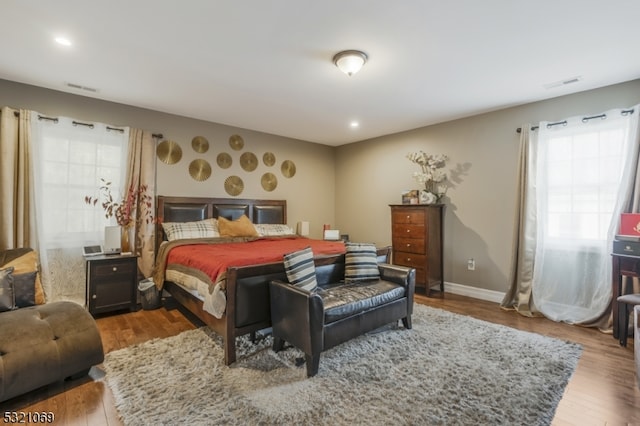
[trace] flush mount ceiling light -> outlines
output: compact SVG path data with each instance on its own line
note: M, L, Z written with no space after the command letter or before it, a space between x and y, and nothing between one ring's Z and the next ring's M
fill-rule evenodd
M333 58L333 63L343 72L349 76L351 76L359 71L363 66L366 62L368 58L364 52L356 50L347 50L336 53Z

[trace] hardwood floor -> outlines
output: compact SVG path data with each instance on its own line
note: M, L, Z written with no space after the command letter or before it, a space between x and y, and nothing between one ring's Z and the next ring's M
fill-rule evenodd
M640 425L640 391L637 384L633 353L633 341L630 337L627 348L622 348L612 336L592 329L558 323L542 318L525 318L514 312L501 310L497 304L447 293L444 297L426 297L416 294L416 302L477 318L483 320L582 344L585 351L558 407L553 425ZM56 425L120 425L112 394L107 385L99 380L103 374L99 366L90 372L96 381L88 377L51 385L1 404L2 411L54 412ZM162 308L157 310L132 312L100 317L97 321L102 336L105 352L111 351L154 338L164 338L196 327L180 310Z

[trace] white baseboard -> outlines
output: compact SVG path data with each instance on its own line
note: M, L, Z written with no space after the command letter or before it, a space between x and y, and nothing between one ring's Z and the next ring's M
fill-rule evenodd
M485 289L454 283L449 282L445 282L445 292L456 294L478 299L497 303L501 303L506 293L497 291Z

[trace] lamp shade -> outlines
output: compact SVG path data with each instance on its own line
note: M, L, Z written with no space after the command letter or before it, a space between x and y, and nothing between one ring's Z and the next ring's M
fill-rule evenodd
M309 222L307 221L301 221L297 223L297 234L301 236L308 236L309 234Z
M367 55L363 52L356 50L347 50L336 53L333 58L334 63L341 71L350 76L356 73L361 69L368 59Z

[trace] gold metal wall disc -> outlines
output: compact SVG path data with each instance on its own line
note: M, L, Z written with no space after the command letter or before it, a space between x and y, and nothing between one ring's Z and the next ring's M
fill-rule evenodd
M275 155L271 152L266 152L263 156L263 161L265 165L270 167L274 165L276 161Z
M264 190L269 191L269 192L274 190L277 186L277 179L275 175L272 173L268 172L264 174L263 173L261 180L261 184Z
M205 160L201 159L196 159L191 162L189 166L189 172L192 178L197 181L202 181L206 180L210 177L211 173L211 167L209 163Z
M178 162L182 157L182 150L178 143L174 141L169 140L165 140L159 144L156 149L156 153L158 158L163 162L167 164L174 164Z
M219 153L217 157L217 163L220 168L225 169L229 168L232 164L232 156L227 153Z
M236 150L241 150L244 146L244 142L243 138L239 135L235 134L236 135L232 135L229 139L229 144L232 149L238 151Z
M226 192L230 195L236 196L241 194L244 188L243 182L241 178L237 176L230 176L225 179L224 187Z
M258 160L255 154L254 154L250 152L246 152L241 155L240 160L241 167L246 171L250 172L255 170L257 168L258 164Z
M294 176L296 172L296 167L293 161L289 160L286 160L282 163L281 168L282 175L288 178L290 178Z
M209 147L209 143L207 139L205 137L201 136L197 136L192 139L192 148L198 153L204 153L208 151Z

